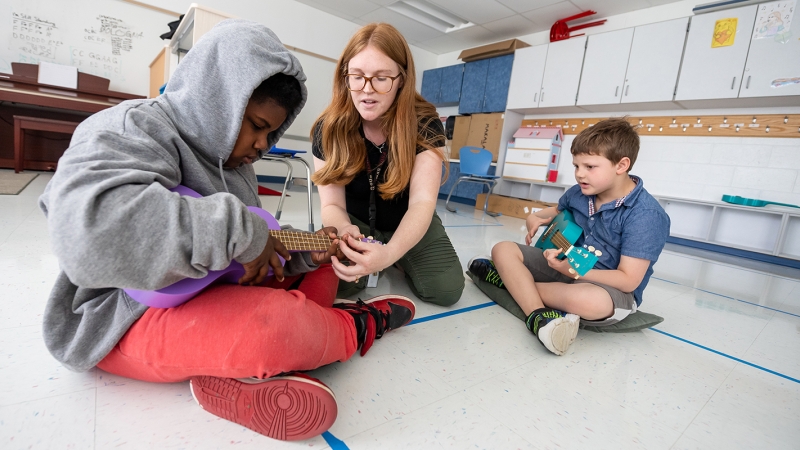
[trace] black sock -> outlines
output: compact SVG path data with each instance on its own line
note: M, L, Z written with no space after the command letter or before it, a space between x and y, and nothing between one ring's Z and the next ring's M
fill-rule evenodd
M535 317L542 313L550 310L550 308L545 307L543 308L537 309L532 312L528 316L525 322L528 329L535 334L538 334L534 330L535 322L536 324Z

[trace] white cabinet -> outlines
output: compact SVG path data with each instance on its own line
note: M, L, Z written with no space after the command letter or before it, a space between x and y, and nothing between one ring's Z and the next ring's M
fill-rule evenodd
M743 77L742 85L739 92L739 97L762 97L796 95L800 95L800 83L782 84L780 79L787 79L800 76L800 40L795 33L788 32L780 29L780 23L792 21L792 28L800 26L800 16L795 11L780 7L788 3L786 0L758 5L757 16ZM788 17L793 14L795 18Z
M752 5L698 15L692 18L675 98L676 101L691 100L737 98L742 81L742 76L758 5ZM713 46L733 34L733 45ZM730 19L736 19L736 26L732 26Z
M577 103L579 105L588 105L620 103L621 96L623 91L630 50L634 32L633 27L616 31L593 35L588 38Z
M218 23L226 19L234 17L225 13L193 3L192 3L174 33L169 43L169 52L177 57L172 57L168 58L169 63L168 68L168 79L173 74L183 56L187 53L200 38L204 34L210 30Z
M635 27L627 70L624 91L621 96L621 103L661 102L672 101L680 67L686 35L689 17L679 19Z
M528 47L516 50L511 74L511 78L507 103L507 109L515 109L534 108L538 107L540 91L545 68L545 63L549 46L546 44L536 46Z
M538 103L539 108L552 107L575 106L580 80L586 43L586 35L565 40L550 43L547 54L544 75Z

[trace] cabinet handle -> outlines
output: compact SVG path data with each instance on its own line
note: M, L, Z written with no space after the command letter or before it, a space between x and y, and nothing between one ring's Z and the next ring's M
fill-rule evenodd
M629 86L628 84L625 89L625 96L628 96Z
M615 91L615 97L617 97L619 88L619 86L616 86Z
M746 84L746 89L749 89L749 87L751 76L748 76Z
M534 103L536 103L537 102L538 94L539 93L535 93L534 99Z
M734 76L732 81L731 88L729 89L733 90L734 88L735 83L736 79L736 77Z

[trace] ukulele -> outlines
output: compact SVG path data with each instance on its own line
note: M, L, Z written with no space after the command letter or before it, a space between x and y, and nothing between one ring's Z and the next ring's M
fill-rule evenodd
M577 247L573 245L583 233L582 228L574 222L573 214L567 210L563 210L553 219L545 231L536 242L535 247L545 250L550 249L562 250L557 259L567 258L570 267L569 272L577 279L590 271L603 253L591 246Z
M187 278L160 289L152 291L131 289L124 289L125 293L134 300L150 307L159 308L168 308L177 306L186 302L201 292L215 282L236 283L245 273L243 265L232 260L230 265L226 268L221 270L210 270L205 277L197 279ZM253 207L247 208L265 220L270 230L270 235L279 240L289 252L327 251L333 241L330 237L309 232L282 230L276 219L269 213L261 208ZM180 185L170 190L179 194L196 198L201 198L199 194L187 187ZM364 238L362 242L382 244L378 241ZM267 276L273 276L271 267ZM279 256L282 265L286 262Z

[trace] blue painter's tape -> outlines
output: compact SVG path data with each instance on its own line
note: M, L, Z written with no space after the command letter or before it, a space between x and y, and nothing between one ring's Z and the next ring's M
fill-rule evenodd
M741 359L721 352L685 339L671 334L655 328L650 328L651 330L689 344L708 351L741 363L772 374L800 384L800 380L749 362Z
M332 450L349 450L349 447L342 441L333 436L330 432L326 431L327 432L322 433L322 437L325 439L326 443L330 446Z
M732 300L733 300L750 305L766 309L785 314L797 317L800 317L800 315L793 313L766 306L732 297L725 295L702 289L694 287L691 287L696 290ZM655 277L651 278L678 285L682 284Z
M496 303L492 302L487 302L487 303L476 305L469 307L450 311L443 313L437 314L416 319L412 320L407 326L438 319L441 318L468 312L475 310L497 305Z

